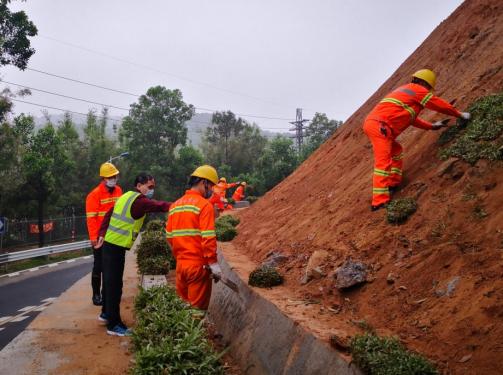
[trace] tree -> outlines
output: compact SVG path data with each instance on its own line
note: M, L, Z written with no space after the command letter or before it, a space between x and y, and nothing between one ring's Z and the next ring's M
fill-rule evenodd
M44 244L44 238L43 223L48 201L55 198L55 194L60 190L65 177L71 173L71 165L64 151L62 143L53 126L50 122L29 138L27 148L22 158L22 164L25 172L26 180L24 191L28 197L37 202L37 211L39 235L39 245L41 248Z
M141 171L149 171L156 177L158 189L163 194L168 194L169 186L176 178L175 157L176 147L185 145L187 138L187 129L184 124L194 115L194 106L184 103L182 93L178 90L170 90L160 86L149 88L147 93L139 98L138 102L131 105L130 115L124 118L120 132L120 139L124 149L129 150L129 157L127 163L129 167L128 173L131 177Z
M263 154L259 160L256 172L261 178L263 182L265 191L263 193L276 185L294 171L298 164L298 160L295 147L292 140L283 136L278 136L270 141L266 147Z
M333 120L329 120L325 113L316 113L313 119L307 128L306 131L308 138L308 140L303 150L302 155L302 159L304 160L332 135L342 124L342 121Z
M188 178L193 171L199 166L203 164L203 157L200 151L191 146L182 146L177 152L174 170L173 187L173 191L169 198L177 198L183 194L187 186Z
M8 7L10 0L0 0L0 66L9 65L13 65L22 70L26 68L28 61L35 51L31 46L29 38L37 35L37 28L28 18L25 12L21 11L12 13Z

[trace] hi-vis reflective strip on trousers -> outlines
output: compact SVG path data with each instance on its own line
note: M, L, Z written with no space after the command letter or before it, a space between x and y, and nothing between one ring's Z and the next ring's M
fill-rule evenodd
M404 155L402 154L404 153L401 153L397 155L392 157L392 160L397 161L402 160Z
M390 172L383 170L375 168L374 169L374 174L377 175L383 176L385 177L390 175Z
M385 98L381 100L381 103L392 103L400 106L406 110L407 111L408 111L411 117L411 122L415 120L416 114L413 108L411 107L399 100L394 98Z
M373 194L380 194L389 195L389 188L387 187L383 188L373 188Z
M402 170L398 168L392 167L391 169L391 173L398 174L398 175L402 175Z

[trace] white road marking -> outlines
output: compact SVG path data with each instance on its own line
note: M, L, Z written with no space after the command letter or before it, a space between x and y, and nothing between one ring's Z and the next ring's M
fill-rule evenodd
M89 256L85 256L82 258L86 259L90 259L92 257L90 254Z
M10 274L7 276L12 277L17 276L21 273L17 272L15 272Z
M46 303L50 303L57 299L57 297L49 297L51 298L47 298L41 301L42 302Z
M48 306L42 306L38 307L32 311L40 312L44 310L46 310L44 309Z
M36 306L29 306L25 307L21 309L17 310L20 312L24 312L32 309L35 307L38 307Z
M4 330L5 328L4 327L0 327L0 331Z
M57 266L59 263L52 263L47 265L49 266L47 267L51 267L49 268Z
M20 316L19 316L14 319L11 320L11 322L19 322L24 320L28 318L30 316L24 315Z
M5 317L0 317L0 325L7 321L8 321L13 317L11 316L3 316Z
M71 260L67 260L66 263L71 263L76 261L76 259L69 259Z
M30 269L29 269L26 271L32 272L36 271L40 269L40 267L35 267Z

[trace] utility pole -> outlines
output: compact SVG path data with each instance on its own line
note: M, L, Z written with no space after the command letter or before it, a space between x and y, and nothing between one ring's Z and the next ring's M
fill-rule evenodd
M296 121L290 123L294 125L295 127L289 130L291 131L295 131L295 135L290 136L296 139L297 147L299 155L301 154L303 145L303 141L306 134L304 131L304 123L311 121L306 119L302 119L302 109L297 107L296 112Z

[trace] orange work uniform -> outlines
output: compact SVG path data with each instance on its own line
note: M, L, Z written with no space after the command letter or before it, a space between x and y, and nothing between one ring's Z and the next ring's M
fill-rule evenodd
M199 309L206 310L210 302L212 284L210 273L204 266L217 262L217 243L215 229L215 223L213 206L199 192L192 190L187 190L185 195L172 204L170 208L166 225L167 240L171 247L177 263L176 268L176 287L177 293L180 297Z
M213 187L213 195L210 199L211 204L216 204L219 210L223 211L225 209L226 195L226 190L233 187L237 185L237 183L231 183L227 184L227 183L222 181Z
M97 187L92 190L87 196L86 201L86 210L87 226L90 240L93 241L98 239L100 226L106 213L115 203L122 194L122 189L117 184L111 192L105 185L104 183L100 183Z
M409 125L427 130L432 130L432 124L417 117L423 108L425 108L451 116L460 117L461 113L453 106L439 97L435 96L426 88L419 84L411 83L400 87L390 93L376 105L365 120L363 127L364 131L372 143L374 155L373 188L372 206L378 206L388 202L390 198L389 188L399 185L402 179L403 149L396 139Z
M232 199L237 202L243 200L245 195L244 192L244 188L243 186L239 186L235 191L232 196Z

